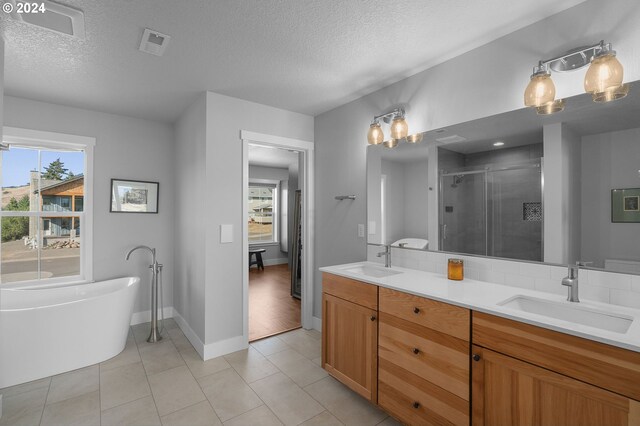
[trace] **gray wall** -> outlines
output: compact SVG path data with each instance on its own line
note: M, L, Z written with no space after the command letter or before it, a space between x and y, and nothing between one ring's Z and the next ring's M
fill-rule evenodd
M267 167L251 165L249 167L249 179L266 179L280 181L288 181L289 177L289 168L283 168ZM289 262L287 253L282 252L280 248L280 244L275 244L251 244L251 248L263 248L267 251L261 255L266 264L285 263ZM279 220L279 218L274 218L274 220ZM288 226L287 222L284 226Z
M141 244L157 248L158 260L164 264L164 306L173 306L173 262L174 199L173 129L171 125L145 120L5 96L4 101L4 124L8 126L94 137L97 141L94 152L94 217L93 268L95 281L134 274L142 277L142 283L133 312L150 310L150 277L148 267L151 258L138 252L127 262L124 257L128 249ZM110 178L119 178L160 182L159 214L123 214L109 213Z
M174 276L175 281L174 292L174 308L185 320L201 341L205 339L205 258L206 248L205 227L215 226L206 220L204 199L209 190L205 187L206 175L205 161L206 137L206 97L204 92L183 114L175 126L175 142L176 200L176 206L188 206L188 208L176 208L176 226L174 227L175 241L177 245L175 253L176 266Z
M207 241L206 256L206 333L206 344L217 342L243 335L242 290L243 253L246 249L242 242L242 145L239 131L245 130L308 141L313 141L314 121L313 117L213 93L207 91L206 152L206 186L212 192L206 199L207 228L205 232ZM234 242L225 244L219 242L219 224L232 224Z
M596 267L604 267L604 259L640 260L640 223L611 223L611 189L639 188L640 184L638 159L640 158L640 128L621 131L582 137L582 179L581 183L582 193L582 261L594 261Z
M406 105L410 133L438 128L522 108L522 95L532 68L539 59L602 39L612 42L625 69L625 80L632 81L640 78L640 53L636 47L640 36L640 11L635 0L616 0L608 2L590 0L565 11L347 104L316 116L315 132L316 152L316 267L359 261L366 259L365 240L357 237L357 224L365 222L366 212L365 188L366 184L366 130L373 116L386 111L397 105ZM574 73L553 74L558 99L583 93L583 77ZM315 305L314 316L321 316L321 274L316 272ZM359 196L354 202L347 203L334 201L333 196L347 193Z

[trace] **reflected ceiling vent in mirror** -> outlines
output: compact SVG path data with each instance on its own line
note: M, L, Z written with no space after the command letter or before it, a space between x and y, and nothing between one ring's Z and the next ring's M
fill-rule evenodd
M368 144L373 145L377 145L381 144L388 148L395 148L400 142L419 143L422 139L422 133L418 133L410 135L408 133L408 124L405 118L405 110L402 108L397 108L386 113L374 116L369 128L367 135ZM380 120L386 123L390 123L389 131L391 136L386 141L384 133L380 124Z
M449 136L440 138L436 138L436 141L442 144L446 144L453 143L462 142L467 140L467 138L457 135L453 135Z
M584 81L585 92L591 94L594 102L605 103L625 97L629 91L629 84L623 84L623 67L617 59L616 54L611 45L603 40L591 46L576 48L562 55L546 60L540 60L538 65L534 67L529 83L524 93L524 106L536 108L537 113L541 115L547 115L562 111L564 107L564 100L555 100L556 93L555 86L551 78L551 70L558 72L567 72L577 70L589 65Z
M30 2L18 0L9 0L3 4L3 10L9 13L13 19L72 37L83 39L85 38L85 30L84 15L82 11L59 3L55 3L47 0L42 0L38 2Z
M167 35L161 33L150 29L149 28L145 28L140 45L139 50L143 52L151 54L157 56L162 56L164 53L171 37Z

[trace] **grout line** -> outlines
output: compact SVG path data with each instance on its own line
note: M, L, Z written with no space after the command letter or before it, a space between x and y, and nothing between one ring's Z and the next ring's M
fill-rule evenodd
M47 393L45 397L44 403L42 409L40 417L40 421L37 423L40 424L42 423L44 410L47 404L48 396L50 390L53 377L54 376L50 376L51 380L49 381L49 385L47 388Z

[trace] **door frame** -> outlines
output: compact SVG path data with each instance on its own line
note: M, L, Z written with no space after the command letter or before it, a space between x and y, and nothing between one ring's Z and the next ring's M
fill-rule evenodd
M243 269L242 279L243 301L243 335L246 343L248 340L248 269L249 265L248 250L248 189L249 179L248 150L249 144L274 148L281 148L296 151L302 156L302 169L300 173L302 192L302 239L304 243L301 259L303 268L301 281L301 319L302 327L306 329L313 329L313 290L314 268L313 262L314 256L314 146L312 142L241 130L240 135L242 142L242 171L243 179L242 194L243 212L242 235L243 243L242 247Z

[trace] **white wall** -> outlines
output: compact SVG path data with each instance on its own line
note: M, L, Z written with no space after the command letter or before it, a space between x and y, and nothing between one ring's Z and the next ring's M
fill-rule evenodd
M366 131L373 116L381 113L400 103L406 106L410 133L433 129L522 108L523 104L522 96L533 67L539 60L575 47L593 43L603 39L612 43L625 69L625 81L640 80L640 24L640 8L636 0L620 0L606 1L591 0L572 8L352 102L317 116L315 129L317 178L316 185L316 267L363 260L366 256L365 240L357 238L357 224L364 221L366 216L365 187ZM558 97L569 97L583 92L583 71L574 73L554 74ZM320 316L321 274L316 272L315 303L314 315ZM337 204L332 201L333 195L351 193L359 196L354 202Z
M640 188L640 182L638 158L640 160L640 128L582 137L582 166L582 256L584 261L593 261L597 267L604 267L604 259L640 260L640 226L635 223L611 223L611 190L623 188Z
M205 233L206 227L215 226L205 219L205 199L209 194L209 189L205 186L206 178L205 160L206 140L206 97L203 92L198 98L182 115L175 126L175 135L174 164L176 180L176 189L175 200L176 206L184 206L184 208L175 207L176 221L173 227L176 241L174 283L174 309L187 323L202 343L205 339L205 250L206 246ZM192 342L196 348L203 349L198 342Z
M309 141L313 141L314 123L313 117L209 92L206 93L206 187L211 191L207 194L205 211L209 225L206 229L206 259L205 344L224 345L232 339L236 341L243 335L242 290L242 261L245 248L242 241L242 145L239 132L243 130ZM233 242L225 244L219 242L219 224L231 224L233 228Z
M164 264L164 306L173 306L173 254L174 201L173 132L172 127L166 124L19 98L4 96L4 125L29 129L95 137L96 143L94 154L94 227L93 268L95 281L127 275L137 275L142 277L142 284L133 312L142 312L150 309L150 274L148 266L151 262L150 256L137 251L127 263L124 257L130 248L142 244L157 248L158 261ZM159 214L127 214L110 212L110 178L118 178L159 182Z

